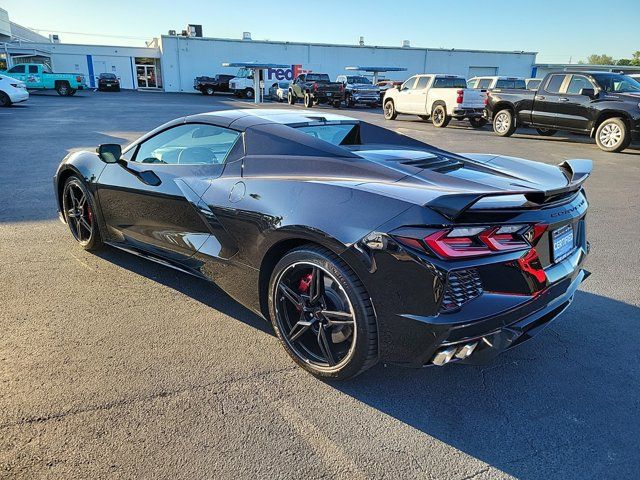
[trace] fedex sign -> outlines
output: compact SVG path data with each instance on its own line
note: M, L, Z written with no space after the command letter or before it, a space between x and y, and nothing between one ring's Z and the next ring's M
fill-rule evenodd
M267 69L267 80L276 80L280 81L284 80L288 80L290 81L294 79L299 75L303 73L308 73L312 70L307 70L302 68L302 65L298 64L294 64L289 68L271 68Z

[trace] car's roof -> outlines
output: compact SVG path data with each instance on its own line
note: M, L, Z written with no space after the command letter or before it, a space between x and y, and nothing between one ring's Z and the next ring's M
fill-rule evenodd
M320 122L357 122L358 120L350 117L324 112L305 112L295 109L276 109L254 108L248 108L246 109L239 109L215 111L194 115L187 118L188 121L199 121L208 123L212 123L223 126L232 126L241 130L252 126L271 123L285 125L296 125Z

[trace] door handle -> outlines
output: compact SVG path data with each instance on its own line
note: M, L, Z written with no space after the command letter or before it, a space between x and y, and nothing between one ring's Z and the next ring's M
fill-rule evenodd
M544 96L540 95L536 97L535 100L544 100L547 98Z
M561 97L557 99L559 100L557 101L562 102L569 102L569 99L565 97Z

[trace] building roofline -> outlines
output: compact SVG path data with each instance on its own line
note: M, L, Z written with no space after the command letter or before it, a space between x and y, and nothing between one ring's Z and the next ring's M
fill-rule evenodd
M230 38L206 37L185 37L178 35L161 35L162 40L165 38L174 39L172 38L200 41L205 41L238 42L250 44L253 43L283 45L314 46L323 47L345 47L359 49L367 48L418 51L432 51L455 52L480 53L515 54L536 55L539 52L523 51L487 50L470 49L419 47L386 46L370 45L338 44L309 42L304 42L261 40L246 40Z

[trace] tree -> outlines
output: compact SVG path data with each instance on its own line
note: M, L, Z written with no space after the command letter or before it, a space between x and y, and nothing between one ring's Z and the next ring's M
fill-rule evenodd
M616 63L616 65L621 66L627 66L632 65L632 60L623 58L624 59L619 59Z
M586 64L597 65L611 65L615 63L612 57L608 55L604 54L601 55L597 54L592 54L587 57Z
M631 63L629 64L636 66L640 66L640 49L639 51L635 51L632 56Z

